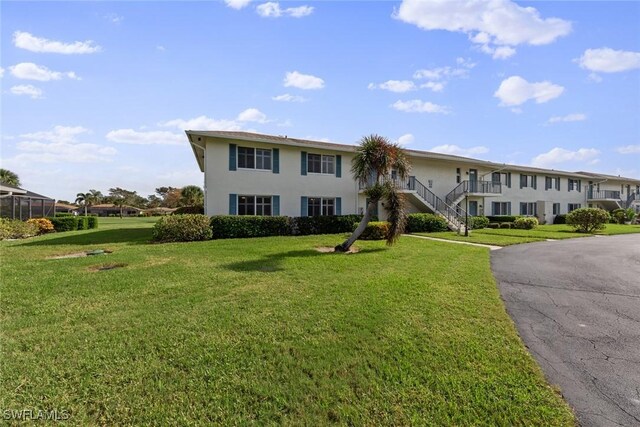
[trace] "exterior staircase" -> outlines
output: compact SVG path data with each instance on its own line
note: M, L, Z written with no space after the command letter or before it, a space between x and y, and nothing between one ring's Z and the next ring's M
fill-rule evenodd
M473 180L466 180L461 182L445 196L445 200L446 204L453 206L460 202L466 195L501 195L502 191L502 187L500 182Z
M445 202L412 175L407 182L396 182L397 187L410 193L420 202L430 210L447 221L449 228L460 233L465 233L465 220L466 212L460 208L453 207Z
M633 192L629 194L626 201L625 206L627 209L631 207L634 202L639 201L640 201L640 196L637 192Z

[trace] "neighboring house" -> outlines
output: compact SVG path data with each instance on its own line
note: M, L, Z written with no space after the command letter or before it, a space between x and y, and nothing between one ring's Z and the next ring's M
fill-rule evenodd
M200 168L205 174L205 214L310 216L362 213L366 205L366 198L352 177L350 169L356 146L242 132L220 131L185 131ZM640 180L582 172L570 172L505 164L425 151L407 150L412 166L411 177L405 181L396 183L408 196L408 212L431 212L444 216L454 230L462 226L466 212L470 215L534 215L543 223L551 223L557 214L565 214L578 207L599 206L609 210L630 205L640 192ZM378 208L379 218L386 219L386 213L382 204Z
M76 213L80 211L84 212L83 209L78 207L79 206L62 203L56 202L55 205L55 212L58 213Z
M0 182L0 217L25 220L36 217L44 217L53 215L55 200L51 198L14 186Z
M177 209L178 208L157 207L153 208L151 208L143 210L142 213L146 215L153 216L169 215L176 211Z
M121 211L121 207L113 204L98 204L87 207L87 213L90 214L100 216L107 216L112 215L119 216ZM122 206L122 216L139 216L142 210L138 208L126 205Z

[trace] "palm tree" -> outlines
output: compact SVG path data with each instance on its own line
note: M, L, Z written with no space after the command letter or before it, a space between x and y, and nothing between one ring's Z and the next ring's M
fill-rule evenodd
M181 204L185 206L202 206L204 203L204 194L203 190L199 187L195 185L191 185L181 188Z
M88 193L78 193L76 196L75 203L81 205L79 206L84 206L84 215L87 216L87 211L88 205L90 198L90 194Z
M89 193L92 205L101 203L101 202L104 197L104 195L98 190L92 189L88 191L90 192Z
M409 160L405 152L398 144L390 142L387 138L373 134L361 139L352 162L351 173L360 186L365 188L364 193L369 200L362 219L357 228L346 241L334 248L338 252L347 252L365 229L371 218L380 200L384 200L384 205L388 213L388 221L390 225L386 238L388 246L395 243L404 230L406 221L405 202L404 195L398 191L394 181L391 177L391 170L395 171L395 178L402 181L407 179L410 168Z
M17 174L9 170L0 168L0 182L17 187L20 187L21 183L19 178Z

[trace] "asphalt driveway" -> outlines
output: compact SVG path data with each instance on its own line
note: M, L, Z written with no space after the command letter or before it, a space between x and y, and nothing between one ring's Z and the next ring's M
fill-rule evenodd
M640 426L640 234L582 238L511 246L491 253L491 265L507 309L515 323L523 340L542 368L549 382L560 387L563 395L575 411L582 426Z

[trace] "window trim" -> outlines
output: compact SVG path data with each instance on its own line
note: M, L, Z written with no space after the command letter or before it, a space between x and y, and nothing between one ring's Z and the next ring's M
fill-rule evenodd
M250 194L236 194L236 216L274 216L274 195ZM253 197L253 214L240 214L240 197ZM270 200L269 204L271 213L268 215L262 214L258 214L258 198L269 198ZM263 213L266 205L262 203L263 209Z
M273 149L271 148L254 147L238 146L236 149L236 169L241 170L265 172L271 172L273 169ZM252 168L246 167L242 167L239 165L240 161L240 149L253 149L253 159L254 167ZM257 151L258 149L269 152L270 164L270 169L260 168L257 167Z
M337 216L336 212L337 206L337 197L333 197L311 196L307 196L307 211L306 213L308 217L319 216ZM313 199L320 199L319 207L319 211L320 211L319 215L311 215L309 211L311 205L309 201ZM325 215L324 213L325 201L333 200L333 215Z
M307 175L315 175L332 176L336 176L337 160L337 155L333 154L306 153L306 171ZM316 156L320 156L320 172L314 172L310 171L310 165L309 156L311 155ZM330 157L333 159L333 172L323 172L324 166L324 159Z

